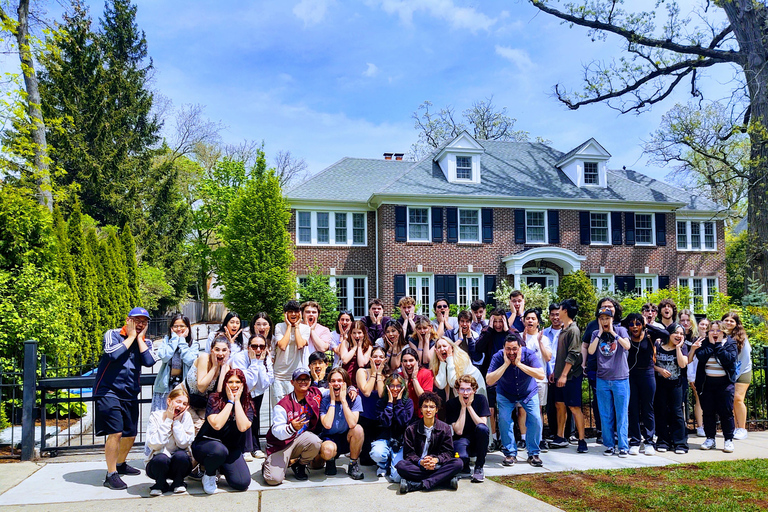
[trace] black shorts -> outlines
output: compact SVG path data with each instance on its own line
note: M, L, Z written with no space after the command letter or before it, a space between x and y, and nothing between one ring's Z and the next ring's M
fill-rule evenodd
M564 387L558 387L554 385L549 388L552 392L552 401L564 403L569 407L582 407L582 384L583 376L579 376L579 377L567 380Z
M104 396L95 398L95 434L98 436L104 436L117 433L121 433L125 437L135 437L137 434L137 430L139 414L139 404L138 400L121 400L113 396Z
M491 386L486 389L489 408L496 408L497 406L497 397L496 386L494 385L495 386Z
M333 434L325 434L321 436L321 441L331 441L335 443L337 447L337 456L349 453L350 451L350 446L347 437L349 431L341 433Z

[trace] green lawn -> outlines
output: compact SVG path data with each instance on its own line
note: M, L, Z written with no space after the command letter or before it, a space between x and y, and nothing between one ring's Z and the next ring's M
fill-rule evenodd
M651 510L711 512L720 511L768 511L768 459L755 459L620 470L595 470L545 474L492 477L493 480L525 493L569 512L596 511L615 511L630 512Z

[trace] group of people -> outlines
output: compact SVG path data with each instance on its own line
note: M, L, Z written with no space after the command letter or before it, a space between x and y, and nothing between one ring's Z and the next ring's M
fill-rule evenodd
M648 455L664 450L687 451L683 403L687 381L695 392L698 422L707 438L701 448L715 448L716 417L720 419L728 452L739 435L739 395L751 371L749 345L737 314L731 312L720 321L695 320L689 310L679 312L670 300L623 318L620 305L610 298L600 300L595 318L582 335L575 321L580 308L572 298L549 306L549 326L545 328L540 309L525 308L525 295L515 290L510 297L510 312L497 307L487 315L485 302L478 300L452 318L447 300L440 298L433 303L434 319L416 314L416 302L410 296L399 300L400 318L385 317L382 300L372 299L368 315L356 320L350 311L339 312L333 331L318 322L321 310L319 303L290 301L284 305L282 321L274 325L266 313L256 314L247 326L236 313L230 313L202 346L192 338L189 320L180 314L171 319L168 334L155 349L145 335L150 315L142 307L131 310L122 329L108 330L95 384L96 434L106 436L107 488L126 489L122 476L140 473L125 461L137 433L140 368L161 362L155 381L145 449L147 475L155 481L149 491L151 496L186 492L185 477L200 478L205 493L214 493L221 475L233 490L247 490L251 477L247 462L263 457L261 472L266 485L280 485L289 471L298 481L306 480L308 467L335 476L338 456L349 454L348 477L362 480L361 465L376 465L376 475L399 484L400 493L443 486L457 488L460 475L482 483L487 452L501 450L505 467L518 463L518 450L526 449L529 465L542 467L541 452L568 446L575 425L577 453L588 452L582 408L582 381L585 374L596 395L594 406L606 455L638 455L642 443ZM274 408L263 451L259 435L259 412L266 392ZM547 414L551 441L545 441L542 414Z

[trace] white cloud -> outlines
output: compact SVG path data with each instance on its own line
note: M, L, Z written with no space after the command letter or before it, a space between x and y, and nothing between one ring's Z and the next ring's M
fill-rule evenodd
M303 21L306 26L317 24L323 20L329 7L333 0L302 0L297 4L295 5L292 11L297 17Z
M495 47L496 54L508 60L517 66L522 71L527 71L533 68L534 64L528 54L525 50L497 45Z
M456 29L468 29L473 32L480 29L487 30L498 21L470 7L457 7L452 0L380 0L381 8L389 14L397 14L403 24L411 25L414 13L418 11L425 11L433 17L447 21Z
M371 63L367 63L367 68L362 74L367 77L374 77L379 73L379 69L375 64Z

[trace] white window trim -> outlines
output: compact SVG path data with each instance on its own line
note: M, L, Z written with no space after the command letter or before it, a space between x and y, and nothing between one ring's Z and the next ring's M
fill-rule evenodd
M482 243L482 211L478 208L457 208L457 228L458 244L471 244L478 245ZM462 210L466 211L468 210L477 212L477 218L478 238L475 240L462 240L461 235L461 222L460 222Z
M461 304L459 281L462 278L468 278L468 287L467 285L468 293L468 300L466 306L468 309L474 299L470 300L469 297L471 294L471 278L478 278L478 299L485 300L484 281L484 274L480 273L462 273L456 275L456 281L457 301Z
M337 281L342 280L346 280L348 293L346 306L339 305L340 310L345 310L354 311L354 279L364 279L364 305L363 309L367 314L369 290L368 285L368 277L363 275L351 275L349 276L346 275L342 276L330 276L330 286L336 293Z
M590 273L589 275L590 279L594 279L599 280L608 278L609 282L609 285L607 289L597 289L598 291L602 291L615 292L615 283L614 274L598 273Z
M458 182L470 183L474 182L474 160L471 155L454 155L454 159L455 181ZM470 178L458 178L458 157L470 158Z
M602 211L590 211L590 245L599 246L609 246L613 244L611 242L612 236L611 215L610 212ZM598 242L594 241L592 235L591 214L602 214L606 215L607 221L607 242Z
M582 160L582 185L586 187L598 187L602 186L601 181L600 162L592 160ZM597 167L597 183L592 183L586 184L586 163L594 163Z
M420 207L418 206L413 207L409 206L406 213L407 215L406 222L407 238L407 242L432 242L432 217L431 219L432 208L427 206ZM427 238L425 239L412 239L410 236L410 213L411 209L427 210L428 223Z
M688 281L688 286L686 286L691 292L692 296L689 308L694 311L695 306L693 296L693 279L702 279L702 307L705 308L710 304L711 298L709 295L706 283L707 279L715 279L715 286L718 293L720 291L719 278L716 276L683 275L685 276L678 276L677 285L680 286L680 280L684 279Z
M717 224L715 220L693 220L677 219L675 224L676 228L676 233L675 242L677 250L683 252L717 252L718 243L717 232ZM677 232L677 222L686 222L686 248L681 248L677 246L677 236L680 232ZM714 248L710 249L705 248L705 223L711 223L713 227L714 244ZM692 248L692 233L691 224L696 223L700 225L700 248Z
M637 290L637 281L641 279L643 280L643 286L641 286L641 295L646 294L645 283L645 279L652 278L653 280L651 293L655 292L659 290L658 279L658 274L635 274L635 278L636 282L635 290Z
M549 240L548 231L548 210L537 210L533 209L531 210L525 209L525 227L526 245L547 245ZM530 241L528 238L528 221L527 215L529 211L539 213L544 213L544 240L539 242Z
M638 213L635 213L635 246L644 246L649 247L656 246L656 228L655 213L649 213L642 212ZM641 242L643 243L638 242L637 233L637 223L636 221L637 215L651 215L651 242Z
M434 274L420 273L410 273L406 275L406 295L412 296L417 303L416 314L425 315L429 316L434 300L435 293L434 286ZM429 303L425 304L421 303L422 295L421 279L425 277L429 279ZM410 278L416 278L416 294L412 295L410 294L409 283Z
M330 246L341 247L366 247L368 244L368 219L367 212L322 211L298 210L295 213L296 224L295 233L296 246L309 246L326 247ZM346 214L347 224L347 242L338 244L335 241L335 217L337 213ZM299 213L308 213L310 214L311 242L301 242L299 232ZM318 213L327 213L329 217L328 227L329 233L328 242L319 243L317 235L318 231L317 216ZM364 243L353 243L354 232L353 225L353 214L364 214Z

